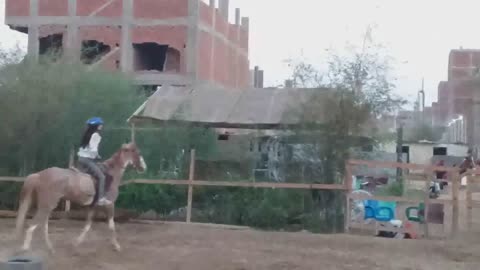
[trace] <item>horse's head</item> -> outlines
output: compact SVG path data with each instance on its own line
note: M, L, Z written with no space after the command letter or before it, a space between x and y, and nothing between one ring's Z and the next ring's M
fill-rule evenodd
M147 166L143 158L140 153L140 151L135 143L131 142L132 143L123 144L120 153L121 151L121 158L125 165L123 166L133 165L133 166L138 172L142 173L146 171L147 167Z

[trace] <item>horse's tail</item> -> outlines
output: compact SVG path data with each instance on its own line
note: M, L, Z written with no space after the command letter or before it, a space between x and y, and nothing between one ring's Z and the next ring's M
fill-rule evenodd
M19 239L22 235L22 234L27 213L30 208L36 185L38 178L38 174L30 174L26 179L22 188L20 195L19 204L19 208L16 220L16 235Z

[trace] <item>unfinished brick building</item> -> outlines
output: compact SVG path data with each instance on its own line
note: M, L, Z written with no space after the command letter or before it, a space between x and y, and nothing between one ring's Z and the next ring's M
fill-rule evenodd
M457 119L461 119L461 130L455 131L464 134L464 137L461 141L468 144L473 147L480 147L480 90L479 86L480 64L480 50L474 49L455 49L450 51L448 67L448 80L440 82L438 88L438 102L432 102L433 124L439 126L450 126L454 125ZM459 142L457 138L463 136L453 136L456 137L454 142Z
M240 10L236 8L234 24L228 22L229 0L220 0L218 9L215 0L210 0L209 5L200 0L6 0L5 23L14 29L28 34L28 54L34 58L50 49L58 49L67 57L76 57L87 63L134 74L136 82L140 85L191 85L206 84L230 89L250 87L250 78L248 52L249 18L240 18Z

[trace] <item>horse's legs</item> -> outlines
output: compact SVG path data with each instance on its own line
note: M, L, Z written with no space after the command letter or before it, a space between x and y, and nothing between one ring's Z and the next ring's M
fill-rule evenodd
M121 247L119 243L118 243L115 226L114 217L114 204L107 206L106 209L108 221L108 226L112 233L111 240L113 246L116 251L121 251Z
M34 222L29 227L26 232L26 236L23 245L23 250L29 250L31 246L31 242L33 237L33 234L37 227L41 224L46 224L46 220L48 222L49 211L46 209L39 208L37 211L33 220Z
M48 229L49 215L46 215L46 217L44 225L44 236L46 244L48 248L51 253L54 253L54 249L51 241L49 237Z
M32 239L34 231L35 231L38 225L36 224L32 225L31 224L27 230L26 229L26 234L23 245L22 250L26 251L30 249Z
M94 212L95 214L94 209L89 209L87 215L86 223L81 233L76 240L74 244L76 246L80 245L84 240L86 235L89 231L91 228L93 220Z

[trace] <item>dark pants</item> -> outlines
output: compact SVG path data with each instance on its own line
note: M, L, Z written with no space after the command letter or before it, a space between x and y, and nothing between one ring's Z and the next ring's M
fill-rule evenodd
M94 159L85 158L83 157L79 157L78 160L79 165L81 166L83 170L92 175L99 181L98 190L98 198L101 198L105 196L105 176L100 167L96 164Z

